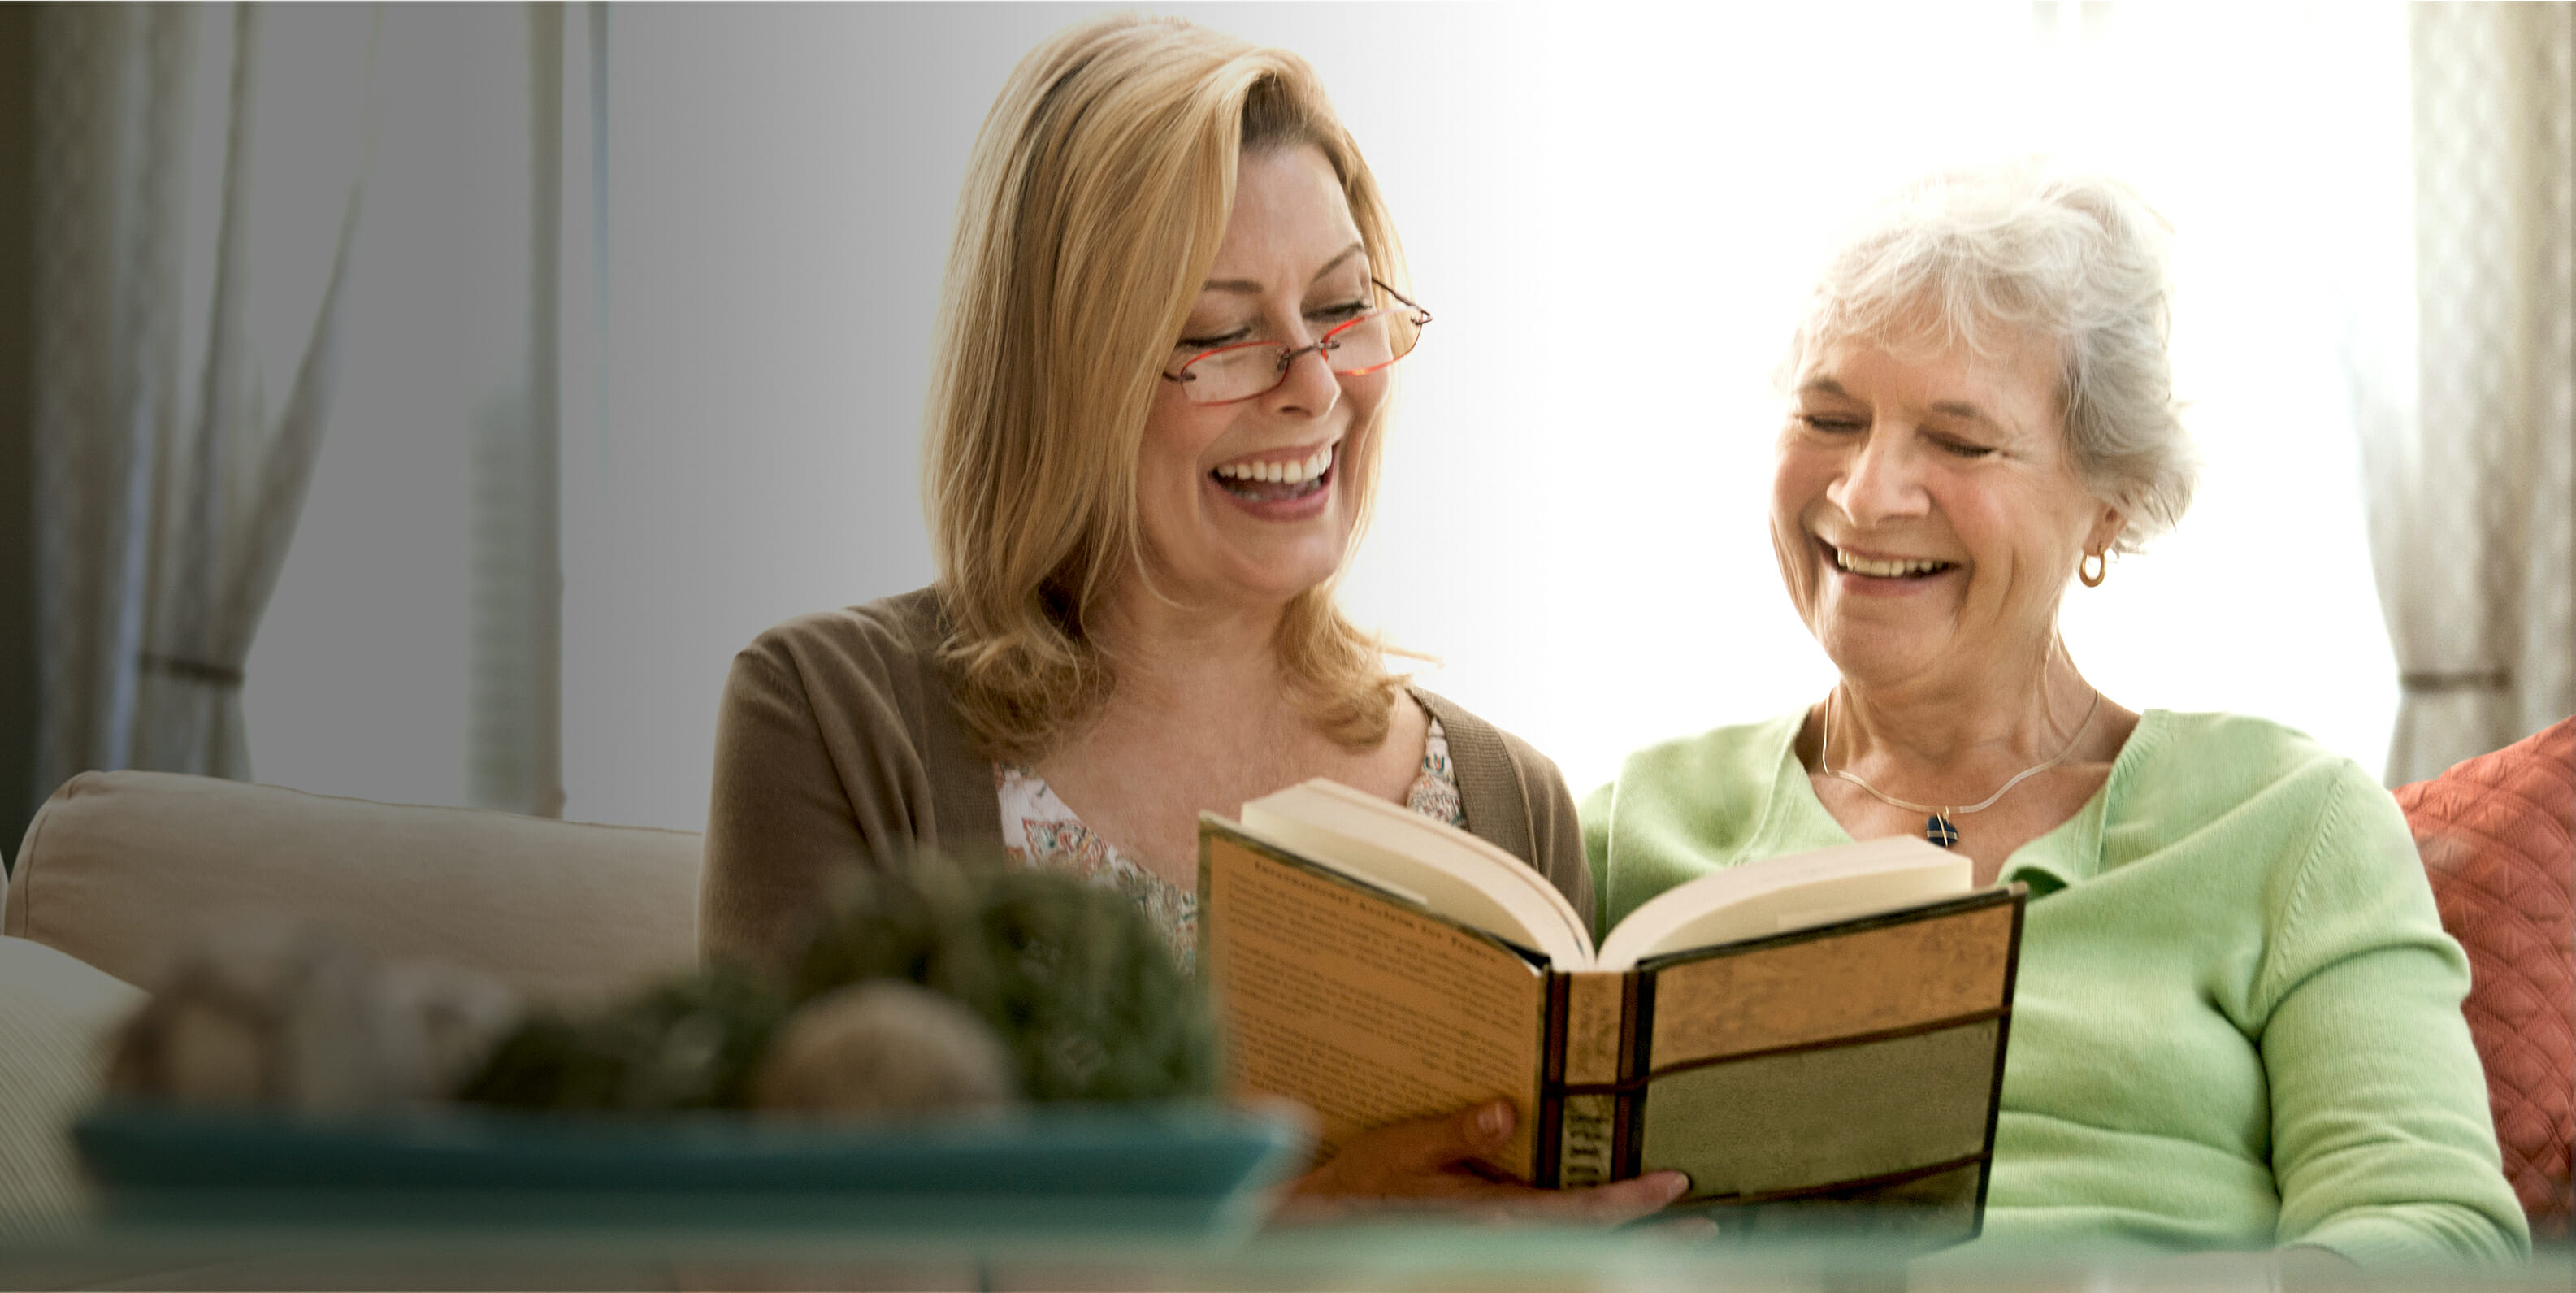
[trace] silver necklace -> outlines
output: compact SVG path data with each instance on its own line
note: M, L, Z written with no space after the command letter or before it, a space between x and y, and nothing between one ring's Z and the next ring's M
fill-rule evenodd
M1831 727L1834 699L1829 695L1822 746L1818 763L1825 774L1856 786L1885 803L1911 811L1926 813L1925 838L1938 847L1953 848L1961 837L1951 818L1987 809L2023 780L2062 763L2072 752L2097 714L2103 697L2097 688L2091 707L2073 735L2055 757L2016 774L1985 799L1965 807L1940 807L1916 803L1886 794L1853 773L1830 767Z

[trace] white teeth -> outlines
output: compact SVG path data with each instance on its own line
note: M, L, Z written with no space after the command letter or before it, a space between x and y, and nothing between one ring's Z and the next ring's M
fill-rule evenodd
M1331 466L1335 448L1328 444L1305 460L1294 462L1269 461L1226 464L1214 469L1219 478L1273 483L1299 483L1319 477Z
M1875 577L1901 577L1939 569L1949 564L1941 561L1914 559L1900 559L1880 560L1858 557L1840 549L1835 549L1835 563L1844 570Z

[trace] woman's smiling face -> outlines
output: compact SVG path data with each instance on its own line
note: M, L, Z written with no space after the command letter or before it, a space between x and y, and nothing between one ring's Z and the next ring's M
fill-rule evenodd
M2083 553L2105 549L2120 530L2119 512L2091 495L2071 463L2057 394L2058 348L2045 338L2020 337L1982 357L1960 342L1936 349L1893 348L1872 337L1851 337L1816 347L1797 375L1788 422L1780 436L1772 505L1772 539L1786 585L1805 622L1846 678L1868 686L1964 685L1989 670L2034 671L2053 641L2059 598Z
M1312 351L1293 360L1282 384L1266 394L1227 404L1193 405L1178 382L1162 382L1144 429L1138 479L1139 518L1158 585L1187 604L1279 604L1337 572L1357 521L1357 492L1349 488L1343 463L1365 464L1374 447L1365 443L1387 391L1386 373L1339 377ZM1338 178L1320 149L1304 145L1242 157L1230 223L1200 296L1163 371L1172 373L1203 350L1250 341L1276 341L1300 348L1374 304L1370 266Z

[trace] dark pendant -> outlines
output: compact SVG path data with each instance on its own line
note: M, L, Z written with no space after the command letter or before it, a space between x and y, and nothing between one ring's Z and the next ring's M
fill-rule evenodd
M1927 818L1924 834L1930 843L1945 849L1953 847L1959 839L1959 831L1945 816L1936 813Z

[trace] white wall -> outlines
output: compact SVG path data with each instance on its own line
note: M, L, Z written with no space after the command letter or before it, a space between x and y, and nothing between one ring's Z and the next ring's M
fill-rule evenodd
M286 561L245 666L244 708L254 777L319 792L410 802L465 803L468 677L471 629L469 435L478 366L468 287L498 257L470 232L484 166L465 146L475 100L502 98L520 87L456 79L476 31L456 9L389 7L380 37L381 127L346 285L340 367L322 448ZM346 61L315 61L294 34L301 24L336 19L331 5L266 10L263 76L288 81ZM268 364L273 408L312 324L309 299L302 314L250 329ZM336 200L308 205L297 233L327 256L340 208ZM255 140L254 157L275 156L284 140ZM274 261L253 257L255 282Z
M1384 183L1436 325L1410 361L1377 524L1347 587L1356 617L1450 662L1425 680L1554 754L1580 792L1635 744L1809 702L1832 678L1778 592L1761 520L1778 405L1767 380L1810 270L1838 221L1911 174L1943 162L2054 148L2133 177L2177 224L2176 363L2210 465L2199 504L2172 540L2068 599L2067 630L2079 662L2123 704L2258 711L2302 727L2376 768L2396 695L2363 544L2342 357L2350 301L2380 298L2407 255L2404 20L2394 5L2309 12L2159 11L2038 32L2028 3L1826 10L1278 5L1171 8L1250 39L1293 47L1318 67ZM915 587L930 575L917 491L917 440L937 282L967 147L1011 64L1088 6L619 7L613 15L607 400L596 431L567 422L565 765L571 817L693 826L702 823L714 708L731 652L777 618Z

